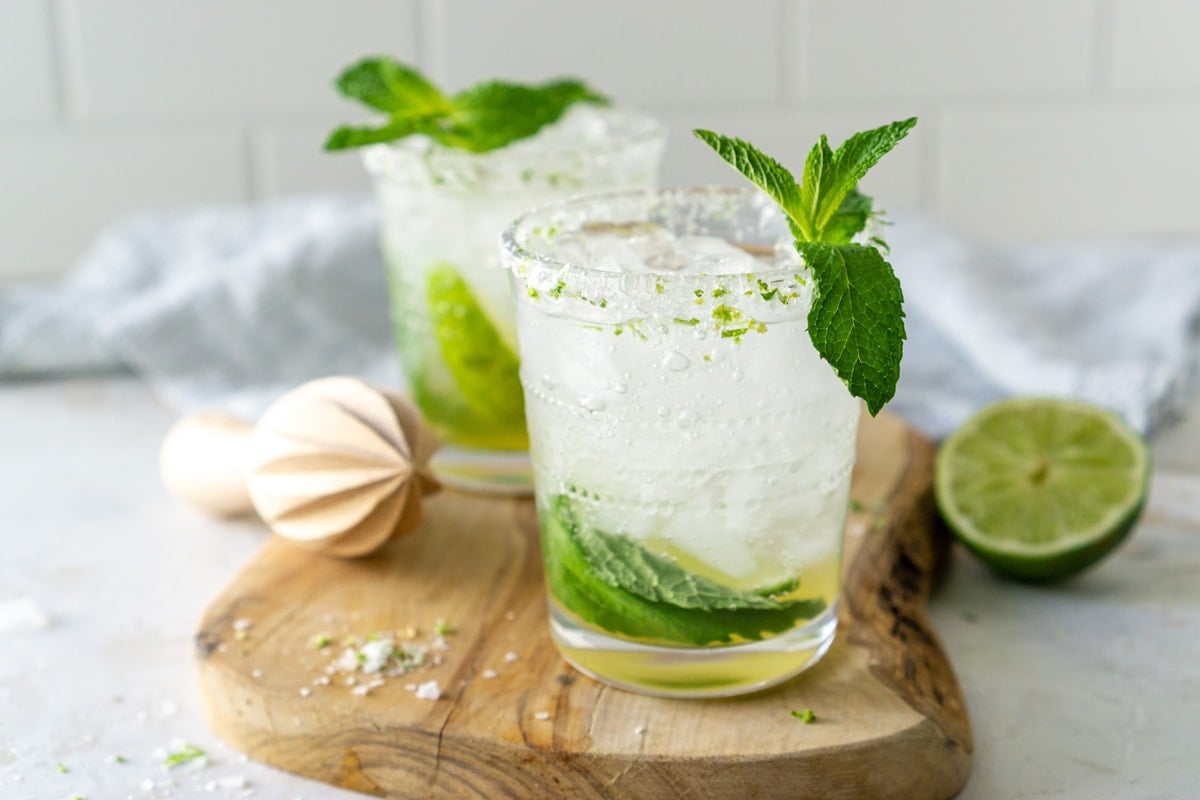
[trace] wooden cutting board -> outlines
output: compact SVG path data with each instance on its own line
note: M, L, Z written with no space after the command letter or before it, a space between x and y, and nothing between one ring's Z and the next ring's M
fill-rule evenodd
M818 665L781 687L748 697L705 701L650 698L608 688L576 672L557 657L548 634L533 502L445 492L433 498L421 527L369 558L345 561L314 555L277 540L271 541L206 611L196 638L197 665L207 718L216 733L257 760L328 783L388 798L470 798L948 798L959 792L968 775L973 747L963 696L924 608L935 574L948 552L946 534L935 523L931 496L932 444L887 414L862 421L852 495L863 508L848 521L840 627L835 644ZM341 637L416 627L424 638L439 617L455 626L441 661L357 697L339 675L323 686L321 677L338 647L317 650L310 641L319 632ZM405 685L437 679L442 699L421 700ZM818 720L804 725L789 712L811 708Z

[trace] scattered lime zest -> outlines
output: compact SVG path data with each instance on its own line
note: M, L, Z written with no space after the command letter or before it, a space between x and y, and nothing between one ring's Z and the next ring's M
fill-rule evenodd
M790 712L791 716L801 720L805 724L811 724L815 722L817 718L811 708L807 708L802 711L794 710Z
M454 633L454 628L443 618L439 618L435 621L434 630L437 635L444 636Z
M324 649L332 645L332 637L327 633L320 633L315 635L314 635L310 641L312 648L319 650Z
M206 757L206 752L197 746L186 742L178 751L168 754L163 763L165 767L172 768Z
M56 764L56 769L59 774L66 774L70 772L70 769L61 761Z

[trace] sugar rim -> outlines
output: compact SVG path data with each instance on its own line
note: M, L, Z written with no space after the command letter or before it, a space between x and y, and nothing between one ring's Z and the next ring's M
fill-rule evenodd
M612 123L612 129L599 139L587 140L569 139L561 142L539 143L536 136L516 141L498 149L477 153L445 146L425 136L415 135L397 141L375 144L362 149L362 158L367 171L375 177L389 176L401 165L412 160L423 161L438 169L473 167L490 164L499 165L578 156L591 160L601 157L617 157L642 145L657 143L665 145L667 129L654 117L635 110L598 106L592 108Z
M747 208L757 205L767 210L775 209L782 218L783 213L769 196L755 188L706 185L680 188L617 191L583 195L540 205L524 213L510 224L500 236L499 243L505 267L519 277L526 278L530 268L554 274L557 278L586 285L611 285L618 283L629 289L653 291L656 284L677 283L685 287L705 288L716 285L757 287L761 281L795 283L795 274L807 271L800 254L788 247L785 260L776 250L774 263L754 272L705 273L617 272L571 262L539 252L527 244L532 228L555 213L562 214L645 198L645 206L677 204L689 197L727 198Z

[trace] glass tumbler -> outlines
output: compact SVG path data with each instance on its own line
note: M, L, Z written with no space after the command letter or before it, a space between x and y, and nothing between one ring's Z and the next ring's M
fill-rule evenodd
M479 491L505 493L529 492L530 482L523 398L519 382L514 310L508 279L499 264L494 241L508 223L521 212L539 204L597 190L654 187L665 140L663 129L649 117L610 109L578 107L534 137L482 155L446 148L422 136L364 149L363 161L373 179L381 214L382 249L390 288L390 309L397 346L410 391L428 424L437 432L443 444L431 467L446 484Z
M806 327L812 288L780 210L759 191L699 188L609 194L552 204L523 215L503 234L500 251L516 287L519 350L553 638L563 658L589 675L618 687L661 696L708 697L740 694L779 683L819 660L835 635L842 546L860 406L812 346Z

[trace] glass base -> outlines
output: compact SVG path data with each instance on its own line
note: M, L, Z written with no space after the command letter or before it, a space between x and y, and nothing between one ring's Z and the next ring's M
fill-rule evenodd
M550 601L550 624L552 636L561 656L573 666L594 679L615 687L641 694L674 698L720 698L750 693L777 685L797 675L820 660L834 640L837 624L836 604L804 626L765 641L720 647L700 648L665 647L632 642L607 635L582 626Z
M447 487L475 493L514 496L532 495L533 490L532 470L528 453L523 451L492 451L471 449L445 445L430 459L430 468L438 480Z

